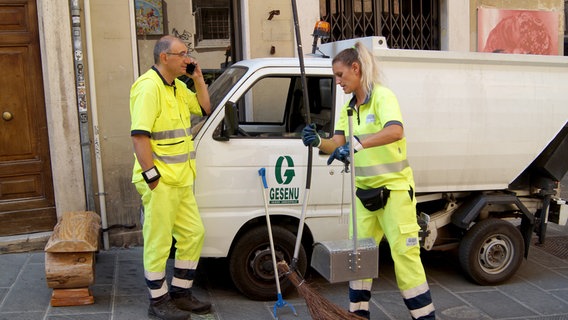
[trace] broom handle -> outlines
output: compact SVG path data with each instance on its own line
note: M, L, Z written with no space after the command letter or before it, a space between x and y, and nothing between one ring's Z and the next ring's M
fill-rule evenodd
M306 120L307 124L311 124L311 114L309 102L307 83L301 38L296 0L291 0L294 25L295 29L295 35L297 46L297 51L299 60L301 76L301 81L303 96L303 102L306 113ZM313 158L313 148L310 144L308 147L308 155L305 192L296 240L293 257L290 267L293 271L295 270L299 255L305 220L311 185L312 166Z
M309 185L305 190L304 199L303 201L301 214L299 223L295 246L294 249L293 258L291 264L291 270L295 271L297 265L303 232L304 227L308 201L310 192ZM311 170L312 169L308 168L307 179L309 180L311 177ZM311 155L312 148L310 146L309 151Z
M354 153L354 148L353 143L349 143L350 164L351 192L351 204L352 218L353 240L353 251L354 257L352 261L356 264L357 258L357 250L358 246L357 231L356 206L355 178ZM350 142L354 141L353 140L353 110L349 107L347 111L348 115L349 135Z
M281 294L281 291L278 272L277 269L277 264L275 251L273 237L271 227L270 217L268 208L268 204L266 191L268 187L266 179L265 168L261 168L258 172L263 186L263 197L266 217L269 237L270 246L273 265L274 271L277 290L278 298Z

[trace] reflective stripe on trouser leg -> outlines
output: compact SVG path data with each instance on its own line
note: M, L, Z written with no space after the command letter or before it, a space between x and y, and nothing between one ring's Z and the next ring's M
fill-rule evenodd
M417 223L416 214L416 200L410 198L408 191L391 191L389 199L382 215L377 216L384 232L389 244L394 265L397 282L405 303L409 309L413 319L434 319L435 312L420 255L420 247L418 239L418 232L420 228Z
M150 298L154 300L163 296L168 293L167 284L165 280L165 272L149 272L145 271L145 276L146 284L149 290Z
M349 309L350 312L357 312L360 314L365 314L367 317L369 314L369 303L371 296L372 279L365 279L363 280L355 280L349 282L349 302L350 300Z
M195 274L198 262L175 260L174 270L174 274L172 279L171 288L171 292L179 292L190 289L192 286L195 278Z
M427 282L417 287L411 289L405 290L401 290L402 295L405 303L407 307L410 311L412 319L416 319L425 320L435 319L435 311L434 306L432 302L430 291Z

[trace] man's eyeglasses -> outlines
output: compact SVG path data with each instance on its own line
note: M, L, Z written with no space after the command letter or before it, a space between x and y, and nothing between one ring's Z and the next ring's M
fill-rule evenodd
M191 54L190 56L189 52L188 52L183 51L178 53L168 52L164 52L168 55L175 55L181 58L186 58L184 57L191 58Z

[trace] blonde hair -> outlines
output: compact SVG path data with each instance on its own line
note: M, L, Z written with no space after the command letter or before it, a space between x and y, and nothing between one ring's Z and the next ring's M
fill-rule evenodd
M333 58L332 63L340 62L348 66L350 66L356 62L360 65L361 75L361 84L366 95L368 95L372 90L375 84L380 84L378 65L371 52L359 41L357 41L354 46L343 50Z

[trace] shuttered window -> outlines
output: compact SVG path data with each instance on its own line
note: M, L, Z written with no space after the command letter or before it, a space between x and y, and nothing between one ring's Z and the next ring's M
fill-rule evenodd
M330 23L331 29L331 37L323 42L335 41L368 36L385 36L389 48L428 50L440 50L440 9L439 0L320 0L321 19Z

